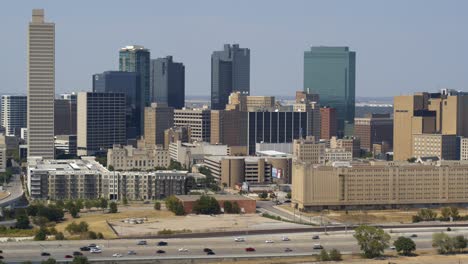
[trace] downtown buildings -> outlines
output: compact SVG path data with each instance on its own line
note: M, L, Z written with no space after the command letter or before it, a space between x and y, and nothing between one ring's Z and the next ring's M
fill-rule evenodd
M27 97L25 96L3 95L1 99L1 124L5 129L5 136L19 136L22 128L27 128Z
M175 109L182 109L185 105L185 66L181 63L174 62L172 56L166 56L168 57L155 59L151 60L150 69L150 85L152 102L160 103L164 103Z

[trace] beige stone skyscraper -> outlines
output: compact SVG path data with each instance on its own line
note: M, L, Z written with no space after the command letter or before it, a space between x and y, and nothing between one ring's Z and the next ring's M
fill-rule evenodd
M44 21L44 9L34 9L32 12L32 20L29 25L28 34L27 59L27 116L28 138L28 156L40 156L44 158L54 158L54 107L55 85L55 24Z

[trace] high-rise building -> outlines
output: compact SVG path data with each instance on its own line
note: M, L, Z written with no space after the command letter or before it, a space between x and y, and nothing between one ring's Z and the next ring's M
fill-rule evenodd
M142 100L143 91L140 82L140 74L137 72L107 71L100 74L93 74L93 92L108 93L124 93L126 96L126 131L127 139L135 139L142 135L144 102Z
M64 99L55 99L54 108L54 135L76 135L77 131L77 104L76 100Z
M368 152L371 152L374 143L379 143L386 142L391 145L393 142L393 118L390 117L390 114L369 114L363 118L355 118L354 127L354 135L360 139L361 148Z
M78 93L77 122L77 152L79 156L102 154L115 144L125 145L126 141L126 124L125 119L126 115L125 108L126 105L125 94L121 93L103 93L82 92Z
M321 125L321 129L320 138L323 139L328 140L332 137L337 135L337 128L336 109L334 108L327 107L323 107L321 108L320 109Z
M47 159L54 158L54 110L55 88L55 23L45 22L43 9L34 9L32 12L32 20L29 25L28 35L27 62L27 117L28 139L28 156L40 156Z
M164 145L164 131L169 128L173 127L174 123L174 108L170 107L163 103L152 103L150 107L145 107L144 122L144 137L146 144L151 145Z
M304 91L320 95L320 104L324 106L328 106L336 109L337 121L337 130L338 136L344 136L345 126L352 125L355 115L355 66L356 54L347 47L321 47L312 47L310 51L304 52Z
M325 149L326 145L322 142L318 142L313 135L304 139L303 138L299 139L295 139L293 142L293 159L297 161L308 162L315 164L325 164Z
M211 123L210 138L211 144L224 144L229 146L231 150L231 155L237 154L241 154L246 155L247 151L247 118L248 112L245 112L233 110L211 110Z
M211 116L211 111L208 109L175 109L174 112L174 126L186 126L190 127L190 140L197 141L210 142Z
M1 98L1 124L5 129L5 134L8 136L20 136L21 128L26 128L27 124L27 97L25 96L3 95Z
M250 50L247 48L240 48L238 44L230 45L225 43L223 51L214 51L211 57L211 108L215 110L223 110L228 102L229 95L234 91L238 91L246 95L250 94Z
M176 109L182 109L185 105L185 66L181 63L174 62L172 56L166 56L168 57L155 59L151 60L150 69L151 74L150 76L151 102L161 103L165 103Z
M296 101L293 105L293 111L298 112L307 112L307 128L302 128L300 137L310 136L314 136L317 140L320 136L321 130L320 106L318 100L318 95L309 94L304 92L296 92Z
M139 109L142 117L144 114L144 107L150 106L151 102L150 87L150 51L142 46L134 45L132 46L126 46L125 48L121 48L119 54L119 70L126 72L135 72L139 74L140 80L140 87L139 91L141 91L140 96L139 102L143 102ZM139 122L140 124L140 128L141 134L144 129L144 125L143 122Z

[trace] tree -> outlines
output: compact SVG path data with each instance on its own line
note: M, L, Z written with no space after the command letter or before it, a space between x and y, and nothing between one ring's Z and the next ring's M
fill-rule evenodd
M32 221L34 225L41 226L45 226L49 221L49 219L43 216L36 216L32 218Z
M342 260L342 256L340 251L336 249L332 249L329 253L329 256L330 260L335 261L340 261Z
M443 207L441 210L441 218L443 218L443 220L449 220L450 215L451 217L451 212L449 207Z
M195 203L193 207L193 211L198 214L218 214L221 212L219 204L217 200L213 197L206 195L202 195L199 199L195 201Z
M68 200L65 204L64 208L69 211L74 207L75 207L75 205L73 201L74 200Z
M453 240L454 249L458 250L460 252L466 248L467 246L467 239L462 235L458 235L452 238Z
M241 210L238 203L236 202L233 203L232 213L235 214L240 214L241 212Z
M93 207L93 202L90 200L85 200L84 205L85 208L89 210L90 209Z
M329 261L330 259L330 257L328 253L325 249L322 249L319 255L319 260L322 261Z
M165 201L166 208L171 211L177 215L184 215L185 213L184 208L182 204L174 195L167 197Z
M117 203L113 202L112 201L109 205L109 213L116 213L118 212L118 208Z
M262 192L257 196L261 199L266 199L268 197L268 193L266 191L264 191Z
M157 210L161 210L161 203L158 201L156 201L154 205L154 209Z
M98 233L97 234L97 239L104 239L104 237L102 233L100 232Z
M99 200L99 206L97 206L103 209L105 209L109 206L108 205L107 199L101 197Z
M418 212L416 216L413 216L413 222L427 221L431 221L436 220L437 216L437 213L430 209L427 209L423 208Z
M224 213L228 213L231 214L232 212L233 206L231 202L229 201L225 201L223 205L224 207Z
M55 234L55 239L58 240L65 240L64 234L61 232L59 232Z
M79 232L83 233L88 231L89 227L89 226L87 222L81 221L78 226L78 228Z
M442 232L440 233L434 233L432 236L432 246L436 248L440 254L445 254L453 252L454 248L454 240L450 238L447 234L446 234Z
M63 200L57 200L55 204L56 206L60 208L64 208L65 204L64 204Z
M78 207L75 205L73 205L69 210L70 213L73 218L78 218L79 216L79 211L80 211Z
M183 168L181 163L177 161L171 159L170 164L167 169L170 170L182 170Z
M77 209L78 207L78 210L80 210L84 208L84 203L82 199L77 199L75 205Z
M37 232L35 235L34 240L38 241L42 241L46 240L47 236L47 231L45 227L41 227Z
M388 248L390 239L390 235L386 233L383 229L372 226L362 225L355 229L355 233L354 235L365 257L369 258L373 258L381 255L386 248Z
M57 262L56 260L52 258L49 258L46 260L41 261L41 264L56 264Z
M128 200L125 196L122 201L123 205L128 205Z
M21 214L16 217L16 222L17 220L15 227L19 229L28 229L30 226L30 222L28 216Z
M98 238L96 233L93 231L88 231L88 239L97 239Z
M90 263L87 258L88 257L82 256L75 256L72 262L70 263L75 264L88 264Z
M395 248L398 253L407 256L412 254L412 252L416 250L416 245L414 241L410 238L405 237L401 236L402 237L398 237L398 238L394 243Z

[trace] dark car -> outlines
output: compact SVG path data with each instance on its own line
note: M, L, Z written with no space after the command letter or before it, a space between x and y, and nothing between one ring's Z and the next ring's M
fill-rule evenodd
M168 244L168 243L164 241L161 241L157 243L157 246L167 246Z
M86 246L82 247L80 247L80 250L83 251L90 251L90 247Z
M256 249L252 247L249 247L245 248L245 251L250 252L254 252L255 250Z
M210 251L206 253L208 254L206 255L214 255L216 254L212 251Z
M208 248L204 248L203 250L206 254L208 252L212 252L212 249Z
M50 256L50 253L46 252L42 252L41 255L42 256Z
M291 252L294 251L290 248L287 248L286 247L285 252Z
M88 247L90 248L97 247L97 245L93 243L91 244L89 244Z
M315 235L311 238L315 240L321 238L317 235Z
M73 256L69 255L65 255L65 258L73 258Z
M0 250L0 254L4 253L2 252L4 251Z
M4 259L4 257L0 255L0 259Z
M419 236L416 234L412 234L410 237L414 238Z
M84 255L80 252L77 251L73 252L73 256L80 256Z
M156 253L158 254L162 254L167 253L163 250L157 250Z

